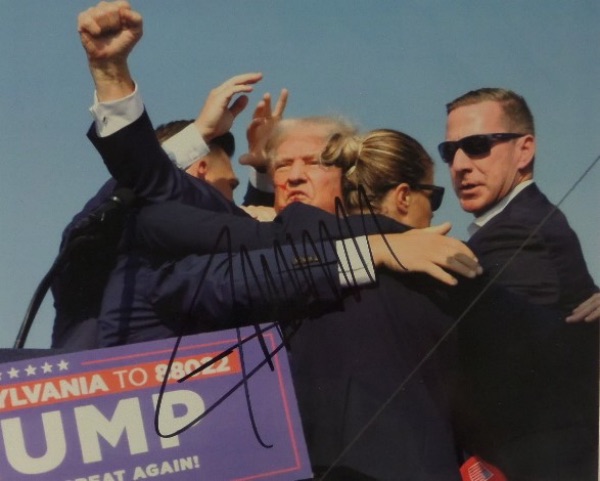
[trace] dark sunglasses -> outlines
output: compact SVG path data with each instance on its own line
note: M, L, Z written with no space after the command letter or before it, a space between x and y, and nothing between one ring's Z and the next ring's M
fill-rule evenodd
M443 161L451 165L458 149L462 149L468 156L473 157L488 155L492 147L496 143L518 138L527 135L518 133L493 133L489 134L484 134L467 136L457 141L447 141L443 142L438 145L438 150Z
M431 205L431 210L436 211L440 207L442 203L445 190L444 188L439 186L427 184L417 184L410 187L415 190L428 190L432 192L428 197L429 201Z

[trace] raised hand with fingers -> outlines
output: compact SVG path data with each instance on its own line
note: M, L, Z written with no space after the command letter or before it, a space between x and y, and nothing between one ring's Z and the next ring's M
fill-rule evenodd
M208 141L225 133L230 130L234 120L244 109L248 103L248 99L246 95L241 95L231 102L235 95L248 93L253 91L253 85L262 79L262 73L247 73L232 77L210 92L195 122L195 124L203 138Z
M253 166L258 172L266 172L268 166L264 151L266 143L271 133L276 125L283 117L288 98L288 90L283 88L273 111L271 108L271 97L269 93L265 93L255 109L252 120L247 129L248 152L239 158L239 164Z

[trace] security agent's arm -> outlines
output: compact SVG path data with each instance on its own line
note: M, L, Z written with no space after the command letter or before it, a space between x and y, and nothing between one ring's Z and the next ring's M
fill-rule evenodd
M259 222L249 217L237 217L175 202L165 202L140 209L136 226L136 241L140 248L166 256L179 257L194 254L200 255L228 251L237 252L243 247L250 250L273 246L274 242L285 243L285 227L280 217L273 222Z
M542 305L558 307L560 302L560 275L556 260L549 255L548 244L539 232L533 232L533 228L529 225L514 222L483 231L472 238L469 243L479 256L486 271L486 281L494 283L527 298L531 302Z
M151 288L148 298L159 316L165 319L181 319L198 324L198 329L209 325L223 328L257 320L255 315L277 314L275 307L302 308L319 303L333 305L343 297L346 287L364 287L375 284L373 264L398 270L398 265L385 242L379 243L381 236L371 237L372 251L364 236L354 239L347 239L329 243L304 245L300 247L292 245L277 246L269 249L202 256L192 255L176 261L170 261L154 269L146 281ZM407 236L421 246L424 240L423 235ZM402 235L390 235L388 241L392 247ZM409 259L408 264L412 268L418 268L419 259ZM433 276L437 275L431 268L429 259L427 268ZM427 233L431 240L435 239L435 234ZM444 272L449 279L453 277Z
M403 273L424 273L437 280L450 286L455 286L459 283L455 274L472 279L482 274L483 270L473 252L462 242L446 235L451 229L450 222L424 229L413 229L400 234L374 235L369 235L368 238L375 266Z
M236 252L243 248L250 249L271 248L276 244L287 244L293 242L300 247L312 243L319 245L328 243L329 239L346 239L346 246L355 237L379 231L368 227L368 223L374 219L363 219L357 216L348 217L348 225L331 215L310 206L293 205L287 209L297 210L301 218L309 214L312 221L310 229L294 229L294 215L278 217L274 222L260 223L248 218L242 218L224 214L217 214L196 208L165 203L143 209L138 217L137 232L138 240L144 248L166 255L183 256L193 253L202 254L227 251ZM415 229L403 234L372 234L368 236L375 264L395 271L423 272L447 284L453 285L457 282L450 272L472 278L482 272L473 253L461 242L446 235L450 228L449 223L429 229ZM362 257L367 260L371 254L363 252ZM343 258L343 244L339 244L342 251L337 257ZM367 222L367 229L363 230L363 221ZM336 230L339 221L342 228ZM327 231L321 226L328 226Z
M147 297L161 318L192 319L200 328L203 324L224 328L249 322L250 314L276 312L273 308L278 306L301 307L316 303L334 303L342 298L342 289L351 286L360 286L374 283L375 276L370 257L361 260L358 253L361 249L368 255L368 246L364 236L342 248L328 243L321 245L296 246L284 245L276 248L201 256L191 255L176 261L169 261L154 269L147 279L147 285L152 287ZM338 257L342 253L348 258L341 263Z

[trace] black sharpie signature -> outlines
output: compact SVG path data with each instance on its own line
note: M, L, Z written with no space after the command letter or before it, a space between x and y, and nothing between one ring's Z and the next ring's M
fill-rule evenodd
M329 290L330 302L340 302L345 295L353 295L360 300L360 290L355 288L357 284L354 272L342 272L347 285L352 286L343 292L326 266L333 261L337 264L338 258L331 259L327 246L332 247L336 239L345 238L343 245L343 255L348 256L347 242L355 243L358 235L377 233L385 238L381 224L371 209L368 215L354 216L352 222L338 199L336 203L336 212L333 235L331 228L321 219L317 224L318 238L314 238L309 231L304 229L299 232L300 241L299 246L291 234L287 233L285 246L291 248L295 259L311 259L311 263L296 262L292 266L283 252L283 245L274 240L272 250L277 272L273 272L263 256L259 267L253 264L246 247L241 243L239 255L249 311L261 306L280 307L291 298L301 293L298 306L305 300L322 298L323 289ZM173 432L161 432L159 422L163 396L183 335L184 322L169 360L159 395L155 416L155 430L160 437L173 437L183 432L205 417L237 390L244 387L249 416L256 439L263 447L271 447L260 436L253 412L249 383L253 375L266 366L273 370L272 358L282 349L289 347L289 341L301 326L304 318L301 311L283 323L276 321L263 330L254 322L255 333L242 339L241 330L237 328L238 342L220 353L209 362L180 378L178 382L183 383L235 351L239 350L242 369L242 379L188 424ZM195 305L214 261L214 252L226 249L232 302L236 305L237 299L234 276L231 231L225 226L217 236L210 259L202 273L191 305ZM248 372L243 352L244 344L256 338L260 344L265 359ZM262 334L273 329L278 332L280 343L270 352ZM325 287L319 287L314 278L313 269L322 269ZM259 292L256 301L251 293L252 287ZM266 280L265 285L261 285L260 269ZM362 257L358 263L366 267L366 260ZM194 317L188 312L187 318Z

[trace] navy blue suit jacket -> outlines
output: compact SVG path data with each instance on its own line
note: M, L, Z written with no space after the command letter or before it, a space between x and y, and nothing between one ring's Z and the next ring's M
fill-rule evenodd
M122 315L116 322L114 318L105 323L106 313L122 312L124 316L128 311L126 306L135 306L136 292L138 279L147 279L145 265L134 248L132 238L139 211L145 206L172 200L182 204L201 206L216 212L229 213L243 217L247 214L224 197L221 193L209 184L182 171L174 165L160 146L146 111L138 120L108 137L99 138L93 125L88 132L88 137L100 154L113 178L120 186L130 188L143 204L129 214L120 242L119 254L106 286L99 318L99 345L104 346L127 342L134 339L143 340L162 338L165 331L162 325L156 324L156 331L153 336L151 326L143 336L129 338L126 333L132 332ZM172 333L178 331L168 330Z
M55 317L52 334L52 348L61 348L67 346L76 350L97 347L97 336L96 323L100 310L103 290L115 260L118 240L112 231L109 240L102 239L103 244L100 249L97 242L87 242L69 254L65 265L57 274L51 286L55 310ZM63 231L59 252L63 251L72 240L72 234L77 225L110 196L117 184L112 178L104 184L94 197L87 202L81 212L76 215Z
M405 276L381 274L376 285L309 311L294 306L271 312L271 319L302 321L298 329L289 327L292 371L312 463L319 466L342 465L378 479L399 480L441 480L458 479L458 469L450 425L446 394L452 379L453 345L451 341L431 353L431 358L420 367L421 362L449 328L451 321ZM262 223L164 203L150 208L140 215L138 226L139 242L162 253L175 252L180 255L214 248L219 232L225 230L231 238L233 251L244 245L253 248L287 242L293 243L300 252L313 241L319 249L326 230L332 238L381 232L404 232L407 228L386 218L353 216L345 220L305 204L294 204L283 210L273 223ZM202 225L203 229L183 231L179 226ZM349 453L338 459L347 448Z
M468 315L461 320L458 328L462 381L459 406L459 430L464 444L470 452L478 454L501 468L511 480L543 479L548 480L574 479L591 480L597 476L598 412L598 324L571 325L564 322L565 314L597 290L587 269L578 239L562 213L554 207L534 184L518 194L505 209L474 234L469 243L486 271L486 280L505 288L514 295L498 294L498 288L483 296ZM523 301L526 306L519 312L514 308ZM466 298L471 299L477 292L472 291Z
M73 219L64 231L61 246L62 251L75 226L95 209L107 200L117 186L132 189L138 200L136 207L129 212L126 219L112 222L110 226L104 226L102 236L95 241L85 243L70 253L68 261L53 283L52 288L55 304L56 314L52 337L52 346L74 349L86 349L98 346L97 319L100 314L103 293L106 285L111 282L110 274L118 261L121 269L126 262L127 253L130 248L129 233L135 223L137 210L143 205L172 200L199 206L219 212L231 212L237 215L246 215L243 211L222 196L220 192L205 182L187 174L174 166L159 144L147 114L145 113L135 122L106 138L98 138L94 124L89 128L88 137L101 154L112 177ZM117 248L124 254L117 261Z
M309 303L333 302L341 296L337 270L337 260L330 246L302 254L286 245L276 251L272 249L256 250L243 253L225 253L201 256L191 255L178 259L147 255L134 250L129 252L116 267L106 288L102 310L99 320L100 340L102 347L161 339L261 322L272 316L277 306L303 306Z
M177 335L183 326L185 333L199 332L217 328L225 328L261 319L265 307L273 318L273 307L294 301L295 305L335 300L340 297L340 286L333 240L363 232L362 220L351 228L343 222L339 227L333 216L313 207L298 204L290 207L272 223L260 223L250 218L202 210L176 202L166 202L142 209L137 217L138 246L120 256L106 289L99 324L102 345L112 345L156 339ZM250 250L247 254L237 254L241 249ZM200 223L201 219L210 219L211 223ZM374 222L365 220L365 228ZM354 284L350 277L347 284Z
M400 480L444 480L459 479L446 403L444 385L451 373L451 356L443 349L435 349L423 367L419 363L445 332L450 321L426 297L414 290L399 276L383 276L378 285L357 296L348 296L315 310L281 313L292 320L298 315L315 319L304 321L295 335L290 336L292 367L311 458L316 465L342 464L379 479ZM145 196L156 191L161 202L167 200L184 201L173 207L172 221L181 220L181 204L202 205L193 191L176 193L185 182L160 163L139 175L139 165L151 165L149 156L157 156L161 148L150 143L150 132L135 132L144 129L143 120L111 138L93 140L114 176L123 184L132 187L138 195ZM351 229L334 216L308 206L294 205L282 213L278 222L267 224L254 223L250 231L248 219L210 214L213 221L191 230L189 222L180 230L172 223L166 231L179 234L191 246L190 237L211 237L209 244L212 248L223 224L231 223L232 243L252 246L266 241L259 247L272 247L274 239L296 239L303 248L308 233L318 243L324 226L335 236L349 233ZM135 290L139 271L123 265L125 288L114 291L125 297ZM379 228L371 218L366 219L370 229L363 229L363 219L359 217L350 220L354 234L379 232ZM159 211L167 207L156 204L145 216L156 221ZM180 302L189 298L190 283L182 290L176 290ZM169 180L167 188L159 186L165 175ZM278 266L273 254L268 260L271 266ZM407 228L386 220L394 225L395 230L402 231ZM342 460L337 459L347 447L350 451ZM152 170L166 170L154 179ZM114 296L106 295L104 299L114 301ZM136 262L130 254L125 261ZM362 426L367 428L364 434L359 433ZM321 374L315 378L317 367Z
M474 234L468 243L478 257L489 277L499 275L495 282L513 292L521 295L531 302L562 310L566 314L598 290L588 271L577 235L570 227L564 214L551 203L534 183L519 193L506 207L503 211L494 217Z

